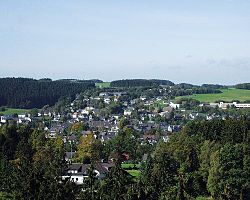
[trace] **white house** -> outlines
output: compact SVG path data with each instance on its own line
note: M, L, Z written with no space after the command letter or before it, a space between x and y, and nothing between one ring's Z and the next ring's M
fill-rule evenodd
M7 122L7 118L5 116L1 116L1 121L0 122L2 123L6 123Z
M78 113L76 112L72 114L72 118L74 119L78 118Z
M176 104L172 102L170 102L169 106L175 109L179 108L178 109L180 108L180 104Z
M91 165L90 164L86 164L76 163L68 166L68 168L65 173L62 177L62 180L64 180L68 179L78 185L82 185L84 181L88 176ZM94 171L95 175L98 179L103 179L110 169L111 168L115 165L111 163L97 163L92 167L94 167Z
M130 116L132 113L132 109L125 109L124 112L125 117L126 116Z
M18 118L25 118L26 116L26 114L20 114L19 113Z
M104 101L104 103L109 104L110 104L111 100L110 98L105 98Z

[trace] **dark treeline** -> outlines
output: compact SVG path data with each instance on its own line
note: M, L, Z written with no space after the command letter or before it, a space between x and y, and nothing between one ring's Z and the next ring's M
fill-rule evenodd
M175 84L172 82L168 80L167 80L153 79L149 80L159 84L160 85L174 86Z
M243 84L239 84L235 85L235 88L239 89L243 89L250 90L250 83L241 83Z
M177 86L171 89L172 93L172 95L173 97L178 96L185 96L195 94L208 94L219 93L223 93L220 90L211 88L203 87L196 87L188 89L182 89Z
M201 88L212 89L216 90L217 89L227 89L228 87L224 85L214 84L203 84L200 86L187 83L180 83L175 85L177 86L175 87L178 87L182 89L192 89Z
M60 79L55 81L65 81L75 83L101 83L104 81L97 79L92 79L86 80L72 79Z
M201 88L194 89L192 90L193 94L208 94L219 93L223 93L219 90L210 88L203 87L199 87Z
M171 86L175 84L170 81L166 80L160 80L154 79L150 80L144 79L128 79L124 80L120 80L112 81L111 83L111 87L143 87L152 86L167 85Z
M2 78L0 81L0 106L6 106L16 108L39 108L45 105L53 105L57 102L59 98L66 96L74 97L76 94L95 87L94 83L90 81L76 82L65 80L57 81L53 81L49 79L43 79L39 80L24 78Z
M228 86L216 84L203 84L202 87L204 87L214 89L228 89Z
M200 86L196 85L195 85L187 83L178 83L180 84L176 84L176 88L177 87L181 89L190 89L197 88Z

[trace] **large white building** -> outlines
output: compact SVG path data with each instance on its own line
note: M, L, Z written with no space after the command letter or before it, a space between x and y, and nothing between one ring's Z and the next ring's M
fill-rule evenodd
M233 105L237 108L250 108L250 104L248 103L241 103L233 102Z
M218 105L219 108L226 109L229 107L232 107L233 106L237 108L250 108L250 104L246 103L236 103L238 102L228 103L220 102Z

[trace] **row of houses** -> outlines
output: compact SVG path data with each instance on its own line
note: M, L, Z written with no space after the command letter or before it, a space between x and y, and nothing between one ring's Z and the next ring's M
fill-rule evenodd
M22 124L26 123L26 124L31 122L32 120L32 118L30 116L26 115L22 114L24 115L19 115L16 117L11 116L13 115L5 115L0 117L0 123L4 124L8 122L9 121L14 121L18 124Z

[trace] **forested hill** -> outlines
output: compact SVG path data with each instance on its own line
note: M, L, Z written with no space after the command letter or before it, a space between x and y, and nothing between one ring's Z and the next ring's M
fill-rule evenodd
M234 87L238 89L243 89L250 90L250 83L244 83L240 84L238 84Z
M168 80L164 80L152 79L149 80L145 79L126 79L124 80L120 80L112 81L110 85L112 87L142 87L153 86L166 85L173 86L174 84L174 83Z
M45 105L53 105L57 102L59 98L66 96L70 96L72 97L81 92L95 87L94 81L81 81L63 80L53 81L50 79L43 79L39 80L24 78L0 78L0 106L6 106L16 108L39 108Z

